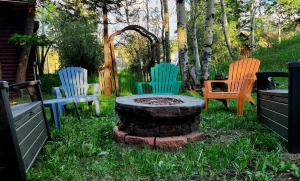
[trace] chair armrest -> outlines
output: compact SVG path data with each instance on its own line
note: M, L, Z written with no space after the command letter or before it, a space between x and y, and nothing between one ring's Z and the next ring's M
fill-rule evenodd
M256 73L257 79L260 77L267 77L265 76L270 77L288 77L288 72L258 72Z
M53 93L56 97L58 99L62 98L62 93L61 95L60 87L52 87L52 91Z
M89 84L89 86L93 85L94 88L93 95L99 95L100 88L100 84L98 83L93 83L95 84Z
M9 88L10 90L15 89L21 89L29 87L39 86L40 85L40 81L27 81L29 82L25 82L13 84L9 86Z
M26 88L30 97L33 102L36 101L42 101L42 98L40 86L40 81L29 81L27 82L19 83L10 85L9 88L9 90L13 90L22 89Z
M137 94L139 95L143 94L143 89L142 84L147 84L151 86L151 82L136 82L137 90Z
M288 79L288 72L258 72L256 73L257 81L257 90L263 90L267 89L269 83L268 78L271 77L287 77Z
M223 83L228 84L228 80L208 80L204 82L215 83Z
M223 83L228 84L229 81L227 80L207 80L209 81L204 81L204 94L211 92L212 92L211 82L212 83Z

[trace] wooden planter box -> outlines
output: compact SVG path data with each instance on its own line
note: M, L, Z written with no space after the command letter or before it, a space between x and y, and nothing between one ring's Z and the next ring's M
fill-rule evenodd
M259 96L259 108L258 106L259 112L259 120L266 126L281 136L284 140L288 141L288 91L286 90L261 90L258 92Z
M46 141L50 139L50 136L43 106L39 83L40 82L36 81L15 85L8 87L7 82L0 81L0 153L0 180L26 180L26 172L30 169ZM8 90L13 88L27 88L29 94L33 102L12 106L9 105Z
M269 128L275 132L288 142L288 151L291 153L300 153L300 87L300 62L292 62L287 64L288 72L259 72L256 74L257 78L257 110L258 118L265 126ZM288 77L288 90L266 90L268 83L268 77Z

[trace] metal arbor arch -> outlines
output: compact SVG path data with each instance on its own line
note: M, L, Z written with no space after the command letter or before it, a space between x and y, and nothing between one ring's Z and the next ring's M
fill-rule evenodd
M151 46L151 60L150 65L154 65L155 63L159 64L160 62L160 52L159 41L157 37L155 35L144 28L138 25L129 25L122 29L117 31L111 35L110 36L108 40L109 45L111 54L112 65L113 69L112 68L114 81L115 86L116 96L119 96L119 88L117 70L116 61L114 49L114 37L124 32L129 30L133 30L139 33L143 36L147 38L150 42Z

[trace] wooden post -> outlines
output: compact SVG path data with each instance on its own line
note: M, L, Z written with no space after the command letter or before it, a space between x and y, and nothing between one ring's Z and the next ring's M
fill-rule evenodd
M114 44L112 40L110 38L109 42L110 46L110 50L112 59L112 69L114 81L115 91L116 96L118 97L119 95L119 88L118 77L117 68L115 55L114 48Z

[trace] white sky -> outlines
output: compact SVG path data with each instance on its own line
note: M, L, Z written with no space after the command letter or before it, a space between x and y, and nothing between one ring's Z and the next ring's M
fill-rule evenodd
M174 39L177 38L177 34L173 33L176 31L177 27L177 23L176 6L176 0L170 0L168 1L169 9L169 15L170 35L170 39ZM161 23L160 9L160 0L149 0L149 9L153 10L156 8L157 8L159 12L158 21ZM111 34L115 32L117 30L119 30L125 27L126 25L127 24L119 23L119 24L112 25L114 24L109 25L109 34ZM132 23L132 24L139 25L146 28L146 24L140 20L141 21L137 22ZM111 14L109 14L109 19L113 21L114 20L114 16ZM145 10L146 8L144 4L140 4L141 8ZM150 32L154 33L153 30L151 31L154 27L150 25ZM140 12L140 14L141 16L145 16L145 12ZM185 5L188 9L189 7L189 3L185 3ZM161 34L161 31L159 31L158 35L160 38ZM145 2L145 0L137 0L140 2ZM160 25L161 28L161 24Z

